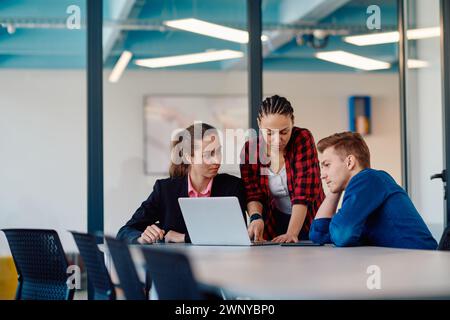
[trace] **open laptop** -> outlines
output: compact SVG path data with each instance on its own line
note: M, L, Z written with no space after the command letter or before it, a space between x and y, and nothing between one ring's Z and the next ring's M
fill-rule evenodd
M250 240L238 199L235 197L208 197L206 198L180 198L178 199L182 213L192 244L199 245L243 246L270 245L278 245L269 241L253 242Z

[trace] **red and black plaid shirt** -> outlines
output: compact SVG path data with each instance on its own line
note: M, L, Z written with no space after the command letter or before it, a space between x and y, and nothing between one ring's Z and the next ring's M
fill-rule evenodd
M303 232L309 233L310 226L320 205L325 197L321 183L319 162L314 140L312 135L309 130L297 127L293 127L291 137L286 147L285 161L288 189L292 205L299 204L307 205L307 214L302 229ZM268 170L270 163L267 158L263 158L266 152L259 153L260 145L253 140L246 142L242 151L240 169L246 192L247 202L258 201L263 205L263 218L265 223L264 234L264 238L268 240L272 239L277 236L276 231L276 223L273 211L275 207L274 200L269 189L268 176L261 170Z

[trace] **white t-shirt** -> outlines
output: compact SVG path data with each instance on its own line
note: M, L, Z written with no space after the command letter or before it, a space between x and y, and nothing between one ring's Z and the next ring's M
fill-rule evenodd
M287 176L285 166L278 172L280 173L274 173L269 167L269 178L268 176L269 184L269 189L273 197L274 197L275 205L277 209L286 214L291 214L292 210L292 206L287 184Z

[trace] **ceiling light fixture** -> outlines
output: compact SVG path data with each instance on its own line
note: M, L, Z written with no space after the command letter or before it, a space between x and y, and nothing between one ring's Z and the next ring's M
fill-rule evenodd
M394 43L399 41L399 31L394 31L392 32L376 33L370 34L350 36L344 37L344 41L358 46L364 46L382 44L390 43ZM429 28L425 28L413 29L407 30L407 36L408 40L417 40L431 38L440 36L440 27L431 27Z
M203 35L224 40L245 44L249 42L249 36L247 31L237 29L228 27L193 18L188 18L186 19L172 20L164 22L164 26L165 25L172 28L186 31ZM266 41L269 39L267 35L262 35L261 38L262 41Z
M357 55L344 51L339 50L337 51L329 51L316 53L316 57L319 59L359 69L367 71L375 70L388 69L391 67L391 64L386 62L373 59Z
M135 60L135 64L139 66L147 67L152 68L158 68L175 66L208 62L240 58L244 57L244 53L240 51L228 50L219 50L217 51L209 51L201 53L189 54L184 55L170 56L158 58L142 59Z
M109 82L114 83L118 82L127 66L133 55L130 51L123 51L121 55L113 69L109 77Z

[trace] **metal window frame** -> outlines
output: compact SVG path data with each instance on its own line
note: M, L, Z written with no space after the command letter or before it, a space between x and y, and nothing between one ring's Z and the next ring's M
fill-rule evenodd
M104 191L103 168L103 61L102 50L103 0L86 0L87 8L87 116L87 222L87 232L91 234L103 233L104 229ZM92 285L88 285L88 300L94 299L94 289Z
M397 13L398 21L399 43L399 86L400 108L400 125L401 147L401 160L402 166L401 170L402 184L407 193L409 190L409 181L408 168L409 167L408 158L407 112L406 89L406 77L407 70L406 66L407 60L407 40L406 36L407 22L407 0L397 0Z
M257 130L258 126L257 121L258 110L261 103L263 87L262 76L262 44L261 40L262 30L262 13L261 0L247 0L247 11L249 39L248 48L248 53L247 57L248 61L248 69L247 67L248 77L249 103L249 127Z

